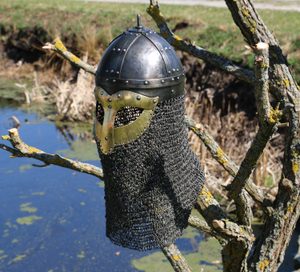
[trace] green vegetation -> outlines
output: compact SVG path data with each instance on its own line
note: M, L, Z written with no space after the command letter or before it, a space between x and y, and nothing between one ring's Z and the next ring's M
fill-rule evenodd
M221 247L219 243L216 239L212 238L208 238L207 240L201 241L196 251L192 253L183 254L191 267L193 271L202 271L211 272L215 272L222 271L221 257L220 250L221 252ZM139 270L146 272L158 272L156 271L172 272L173 270L171 266L164 256L162 252L156 252L154 253L133 261L132 262L133 267Z
M66 41L74 40L77 52L88 52L90 57L96 62L103 48L107 46L108 42L127 27L135 25L135 14L141 13L144 24L149 27L157 29L154 23L146 11L147 5L141 4L121 4L88 2L67 0L63 1L55 0L44 1L32 0L18 0L10 1L0 0L0 10L2 27L13 25L18 28L39 26L47 30L52 37L59 35ZM220 8L213 8L198 6L187 6L161 5L164 14L168 20L169 25L173 28L179 23L186 22L187 26L175 32L183 37L190 40L200 46L223 55L237 61L251 66L253 60L251 51L245 47L245 43L238 29L235 25L228 10ZM300 36L298 30L300 26L300 18L299 13L295 12L260 10L259 12L270 29L276 35L289 59L290 64L300 77L300 66L299 62L300 56Z
M36 213L38 209L37 208L32 206L32 203L28 202L29 203L22 203L20 206L20 211L30 213Z
M21 217L20 217L16 219L16 222L21 225L31 225L37 221L42 219L42 217L34 215L29 216Z

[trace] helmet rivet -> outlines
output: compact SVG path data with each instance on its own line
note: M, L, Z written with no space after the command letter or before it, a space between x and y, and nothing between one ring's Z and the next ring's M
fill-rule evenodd
M169 47L165 47L165 50L169 49L167 48Z
M113 48L113 52L114 51L117 49Z
M174 90L172 88L171 93L174 93Z
M119 49L118 47L117 51L121 51L120 47Z
M102 93L101 91L101 95L104 95L103 91Z
M123 49L123 52L126 52L126 49Z
M105 138L106 142L108 139L107 135Z
M145 82L144 80L144 84L147 85L150 83L146 80Z
M163 79L162 78L161 83L165 83L165 80Z
M176 71L179 71L179 68L177 68Z
M127 84L130 82L127 80L124 82Z
M171 71L169 69L168 74L171 74Z
M106 82L107 81L110 79L106 78Z
M172 70L174 73L176 71L174 67Z
M158 101L155 99L153 99L153 103L156 103Z
M136 98L137 100L141 100L141 96L139 94Z
M116 74L119 74L121 72L117 71L116 70Z
M113 107L110 105L108 105L108 108L111 109Z
M181 78L178 76L175 78L178 80Z
M110 72L111 73L115 72L114 71L113 68Z
M110 98L108 98L108 102L112 102L112 99Z
M172 82L173 81L176 79L172 78Z
M114 84L116 81L116 79L113 79Z
M106 73L110 72L108 71L110 70L105 70Z
M120 98L121 98L121 94L118 94L117 97Z

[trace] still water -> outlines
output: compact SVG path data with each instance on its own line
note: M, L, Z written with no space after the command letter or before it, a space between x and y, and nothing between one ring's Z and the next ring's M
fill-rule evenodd
M0 149L0 272L76 272L96 272L108 271L125 272L129 271L164 272L172 271L171 267L160 251L141 252L130 250L113 245L105 235L105 215L103 183L95 177L54 166L50 166L42 168L31 166L41 163L31 159L19 158L9 158L9 154ZM20 120L21 124L19 130L24 142L50 153L66 154L72 157L100 166L94 144L91 140L81 140L75 136L71 142L63 136L54 124L34 113L11 107L2 107L0 109L0 135L5 135L11 124L10 118L13 114ZM201 271L200 266L209 272L222 271L220 249L216 241L212 239L204 240L201 234L189 228L177 242L195 271Z

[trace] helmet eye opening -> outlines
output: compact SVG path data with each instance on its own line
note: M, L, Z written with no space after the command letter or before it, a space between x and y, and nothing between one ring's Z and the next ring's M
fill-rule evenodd
M133 122L142 114L143 110L142 108L127 106L126 106L118 110L118 111L115 118L114 126L115 128L127 125Z

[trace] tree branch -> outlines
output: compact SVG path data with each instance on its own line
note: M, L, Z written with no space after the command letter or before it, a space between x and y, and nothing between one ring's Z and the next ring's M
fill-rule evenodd
M91 74L95 75L96 71L96 68L93 66L83 61L72 53L66 49L66 48L60 39L61 38L57 38L54 40L54 44L48 43L46 43L43 47L43 49L51 50L57 53L61 56L67 60L71 63Z
M270 54L269 84L271 89L276 90L276 92L272 92L278 103L284 102L284 111L287 115L289 121L289 125L286 138L283 166L283 173L274 205L274 212L266 222L261 234L254 247L248 259L250 271L276 271L282 261L282 257L293 232L295 224L299 217L300 195L299 185L300 175L300 118L300 93L298 87L289 70L286 59L275 38L265 25L250 0L225 0L235 22L240 29L248 44L253 47L260 42L268 43ZM295 190L295 193L291 193L291 190ZM286 183L290 184L287 188Z
M271 106L269 100L269 46L267 43L259 42L254 49L255 55L256 53L255 60L255 75L256 79L255 90L255 95L257 106L259 121L262 126L265 122L270 123L268 122L274 123L274 120L268 118L274 118L271 114Z
M240 222L249 226L251 225L251 220L247 209L248 205L241 193L243 189L246 185L252 172L256 166L258 160L268 142L277 128L276 126L280 119L282 114L279 110L272 110L269 101L269 91L268 72L269 64L268 45L264 43L258 43L255 47L254 52L256 53L255 64L255 73L257 77L256 79L255 90L256 102L259 115L260 125L257 133L235 177L230 186L230 196L234 199L237 209L237 215Z
M153 18L157 25L160 30L161 35L172 45L176 48L183 51L188 53L209 63L215 66L224 71L231 73L241 80L254 84L255 80L254 73L250 70L241 67L235 64L228 59L222 57L198 46L192 44L185 41L180 37L176 35L172 32L167 24L165 19L159 8L158 1L150 1L150 4L147 10L148 14Z
M238 171L238 167L225 153L211 135L207 131L202 124L196 122L190 118L186 116L185 120L190 130L191 130L199 137L211 154L214 159L233 177L235 177ZM264 206L268 206L273 200L272 196L268 196L268 199L265 198L265 194L259 187L255 185L251 179L249 179L244 187L247 191L256 202Z
M55 165L92 175L102 179L103 177L103 173L102 169L87 163L84 163L66 158L61 156L57 154L48 154L41 150L34 147L30 146L23 142L20 137L17 129L14 128L9 130L9 135L2 136L3 140L7 140L11 143L14 148L9 147L3 144L0 145L0 148L6 151L11 153L15 157L24 157L33 158L41 161L48 165L52 164Z
M171 244L170 246L160 248L165 255L171 264L175 272L191 272L191 270L188 264L183 256L175 244Z

